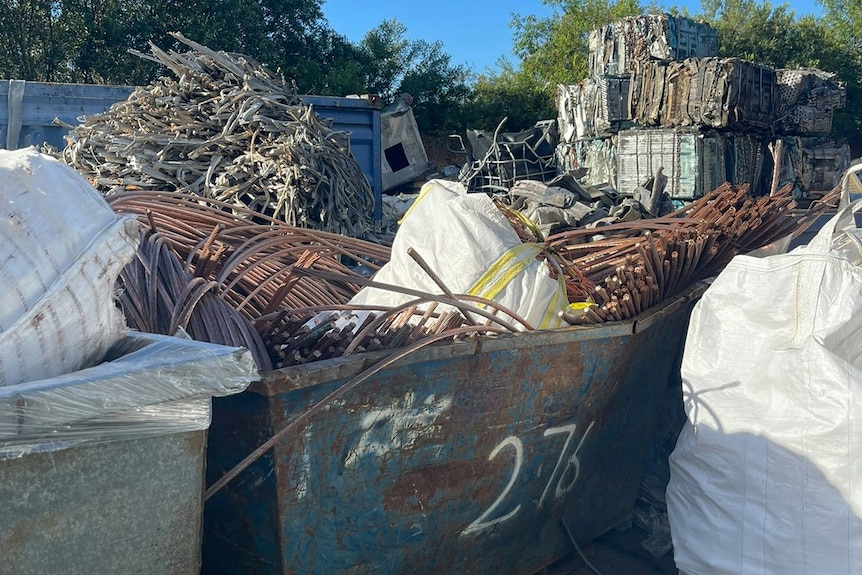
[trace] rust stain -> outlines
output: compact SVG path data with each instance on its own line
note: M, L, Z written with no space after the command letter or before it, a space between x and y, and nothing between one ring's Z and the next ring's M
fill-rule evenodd
M471 489L477 485L477 479L487 474L487 466L501 467L500 462L478 462L474 460L448 460L435 465L422 466L404 473L396 484L383 491L383 508L388 511L402 511L406 508L415 511L423 511L424 502L440 498L441 492L445 499L464 498L469 492L473 499L485 500L491 495L484 489Z

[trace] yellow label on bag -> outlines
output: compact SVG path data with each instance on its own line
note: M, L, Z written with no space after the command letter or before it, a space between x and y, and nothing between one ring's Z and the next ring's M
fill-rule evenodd
M503 253L497 260L473 285L466 294L494 300L511 281L535 262L539 262L535 259L543 250L543 246L538 244L527 243L517 245ZM552 296L537 328L542 329L554 327L560 323L556 312L564 307L566 300L565 286L562 280L561 274L557 274L559 287Z
M504 252L497 260L473 285L466 294L493 300L516 276L524 271L535 259L538 254L542 252L542 247L536 244L520 244Z
M426 197L430 190L434 188L436 184L430 182L426 182L421 188L419 194L398 222L398 225L401 225L403 221L407 218L414 209L418 203Z

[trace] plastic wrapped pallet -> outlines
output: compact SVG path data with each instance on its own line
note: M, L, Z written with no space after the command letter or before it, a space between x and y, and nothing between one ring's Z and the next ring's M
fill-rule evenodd
M622 74L636 72L639 64L652 60L680 60L691 57L709 57L717 55L718 43L717 31L707 24L682 17L665 14L653 14L629 17L601 27L590 32L588 65L590 76Z
M660 167L668 180L665 190L672 199L689 200L697 198L716 188L726 180L726 144L724 138L716 132L703 133L697 130L676 128L657 128L653 129L636 129L621 131L617 137L616 157L617 161L617 190L622 193L631 193L656 173Z
M834 74L812 69L778 69L776 73L776 127L779 132L802 135L811 134L825 134L831 131L833 111L846 107L846 84L836 80Z
M772 127L775 116L774 98L775 92L775 74L773 69L736 58L693 58L680 62L649 62L632 78L632 116L635 122L644 126L677 127L693 126L721 129L764 129Z
M4 295L0 304L0 387L72 372L96 364L125 331L125 322L113 299L114 283L121 269L134 256L139 236L138 224L134 216L118 217L100 194L77 172L53 158L31 149L0 151L0 191L4 199L0 209L0 290Z
M206 430L210 422L209 398L239 393L259 378L257 368L248 350L175 337L127 332L111 348L104 362L86 369L53 377L0 388L0 460L20 457L29 453L120 440L136 439L192 430Z

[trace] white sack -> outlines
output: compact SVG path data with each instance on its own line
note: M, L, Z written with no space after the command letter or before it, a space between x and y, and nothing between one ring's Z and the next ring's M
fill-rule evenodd
M134 256L140 230L134 216L118 217L98 192L79 174L64 164L31 148L14 151L0 150L0 273L0 382L0 386L53 377L91 366L100 361L109 347L124 335L125 320L113 300L114 285L120 270Z
M847 250L862 238L847 208L824 226L811 243L790 253L757 259L746 255L734 258L696 305L691 317L682 364L683 394L688 419L671 456L671 476L666 495L677 567L689 575L846 575L862 573L862 320L862 270L859 250Z
M561 313L568 305L563 284L550 276L547 262L535 259L541 247L522 243L513 228L487 195L482 193L468 194L462 184L441 180L432 180L424 185L421 193L403 219L393 242L390 260L372 278L377 282L396 285L441 295L442 291L407 253L408 248L413 248L454 294L472 294L499 302L524 318L536 328L554 328L562 325ZM414 300L414 296L373 288L363 288L349 303L356 304L395 306Z

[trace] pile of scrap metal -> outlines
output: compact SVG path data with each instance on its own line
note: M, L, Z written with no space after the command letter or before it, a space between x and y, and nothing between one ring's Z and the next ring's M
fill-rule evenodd
M151 44L152 55L138 54L159 63L176 75L176 81L166 76L145 87L136 88L127 100L115 103L107 112L86 117L82 125L71 128L61 159L87 177L97 189L107 194L125 190L177 191L225 203L235 214L261 213L295 226L359 237L372 228L374 199L368 182L350 151L348 134L334 131L328 122L320 119L309 105L304 104L285 80L246 56L213 51L178 34L172 36L192 49L185 53L165 52Z
M231 205L180 193L122 192L107 198L116 213L136 215L146 234L135 259L119 276L120 303L130 326L143 332L174 334L182 328L194 339L250 348L261 371L379 349L397 354L445 339L522 331L538 327L495 299L470 290L451 290L420 254L430 248L420 244L406 250L417 266L412 274L424 277L434 290L410 288L406 275L388 283L378 272L398 254L383 246L341 235L299 228L260 214L256 225L225 210ZM565 300L554 325L604 322L630 318L717 271L734 256L802 230L816 213L812 208L807 219L793 215L794 202L785 189L776 195L750 198L745 187L727 184L681 210L663 216L594 227L548 226L549 230L565 229L545 238L537 226L509 202L496 197L497 220L510 223L518 238L506 257L526 246L530 255L525 262L545 262L545 275L564 286ZM532 196L534 217L544 207L567 203L563 188L549 189L519 185L521 200ZM356 298L362 288L398 294L404 304L383 305ZM603 193L586 187L584 195Z
M830 73L808 69L780 70L734 58L718 58L714 29L679 16L653 15L628 18L594 31L590 37L590 77L575 85L559 85L556 99L560 139L556 152L559 170L587 169L583 181L593 184L603 182L628 192L662 167L669 178L668 193L674 200L691 201L726 181L737 184L747 183L755 196L792 182L797 196L834 189L848 164L849 148L844 144L826 143L823 138L831 129L833 111L846 106L846 86ZM778 163L780 177L773 183L773 169ZM790 162L797 168L794 172L784 168ZM792 145L778 145L792 139Z
M707 24L667 14L648 14L625 18L591 31L589 35L589 49L588 68L591 76L603 76L635 72L641 64L652 60L673 61L712 56L718 51L718 40L717 31Z

